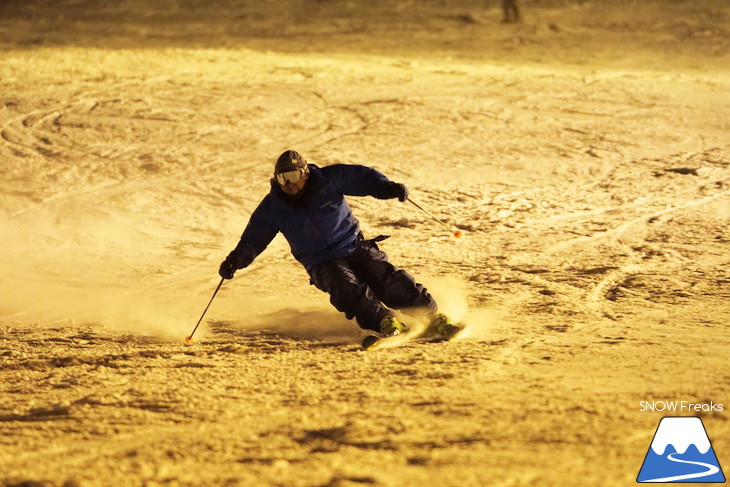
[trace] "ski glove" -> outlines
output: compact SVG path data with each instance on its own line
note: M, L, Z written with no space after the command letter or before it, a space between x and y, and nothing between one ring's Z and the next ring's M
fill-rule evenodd
M246 267L251 264L255 257L251 255L243 256L240 255L234 251L230 253L227 257L221 264L219 268L219 275L224 279L232 279L236 270Z
M234 274L237 269L232 261L226 258L221 264L219 268L219 275L224 279L232 279L234 276Z
M389 190L392 198L398 198L399 201L402 202L406 201L408 198L409 192L406 186L403 184L392 182L391 181Z

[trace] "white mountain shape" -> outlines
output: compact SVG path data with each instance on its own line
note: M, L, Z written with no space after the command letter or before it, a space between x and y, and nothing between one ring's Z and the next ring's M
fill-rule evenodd
M705 454L711 447L710 442L702 423L700 419L696 417L668 417L661 420L654 438L652 442L651 447L656 454L663 455L667 446L671 444L679 454L685 453L689 446L694 444L701 454Z

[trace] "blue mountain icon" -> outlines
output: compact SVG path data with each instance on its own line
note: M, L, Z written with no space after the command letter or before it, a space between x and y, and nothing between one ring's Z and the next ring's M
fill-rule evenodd
M681 482L722 483L726 481L701 419L696 417L665 417L660 422L637 478L637 482L644 483L668 483Z

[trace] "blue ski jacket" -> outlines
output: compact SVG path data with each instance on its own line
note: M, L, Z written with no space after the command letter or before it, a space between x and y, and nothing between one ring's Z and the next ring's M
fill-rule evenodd
M286 195L273 179L270 192L266 195L252 214L237 246L231 253L239 263L239 269L248 266L269 244L278 232L282 233L290 245L292 254L305 268L310 275L317 265L330 260L346 258L353 254L362 238L358 221L354 216L344 196L372 196L382 200L396 197L393 191L394 183L377 170L366 166L337 164L320 168L313 164L308 164L309 178L301 192L295 196Z

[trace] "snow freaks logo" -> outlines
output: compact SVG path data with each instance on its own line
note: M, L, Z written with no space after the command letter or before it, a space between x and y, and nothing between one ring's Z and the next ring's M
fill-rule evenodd
M722 412L724 408L723 404L718 404L711 401L709 403L693 403L686 401L640 401L640 412L653 411L677 413Z
M637 478L637 482L644 483L695 482L710 483L722 483L726 481L701 419L697 417L664 417L660 422Z

